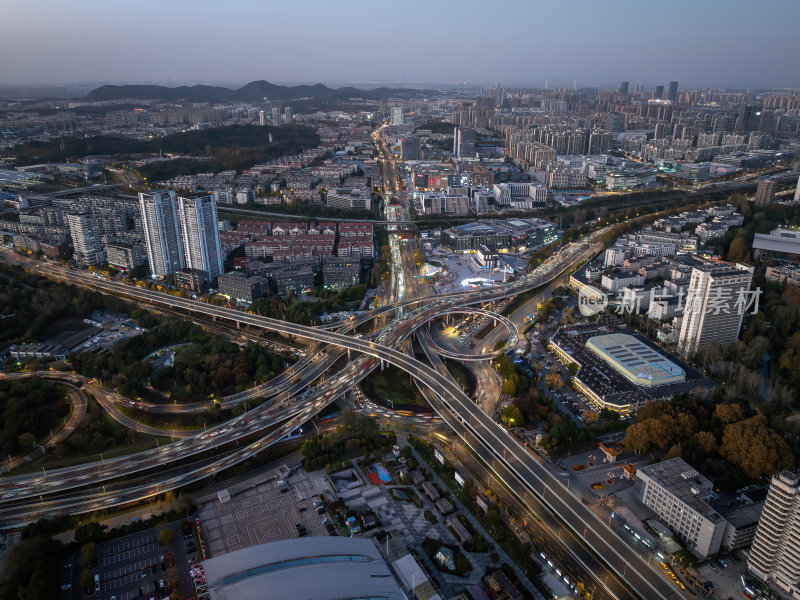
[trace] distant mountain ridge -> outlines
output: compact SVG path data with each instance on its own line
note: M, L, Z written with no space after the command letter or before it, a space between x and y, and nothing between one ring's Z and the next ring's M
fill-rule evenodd
M172 87L157 85L106 85L96 88L87 95L86 99L100 101L130 99L146 100L151 99L169 101L259 101L265 98L274 101L284 101L305 98L337 100L354 97L369 99L379 99L394 95L414 95L425 94L423 90L388 88L384 87L366 90L351 87L337 88L330 88L320 83L313 85L283 86L261 80L248 83L239 89L233 90L225 87L201 85Z

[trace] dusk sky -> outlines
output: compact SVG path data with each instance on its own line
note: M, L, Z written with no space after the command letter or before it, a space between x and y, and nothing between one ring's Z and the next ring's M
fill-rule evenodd
M408 0L404 1L320 0L142 0L126 3L104 0L5 0L0 19L0 84L84 82L139 83L150 82L174 84L203 82L236 85L260 78L276 82L322 82L335 86L345 82L481 82L540 85L548 78L552 84L607 85L623 80L648 86L677 79L683 87L702 85L738 87L800 87L800 0L674 0L666 3L649 0L499 0Z

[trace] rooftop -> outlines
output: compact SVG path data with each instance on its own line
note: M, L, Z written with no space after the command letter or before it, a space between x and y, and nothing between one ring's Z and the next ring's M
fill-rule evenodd
M616 333L596 336L587 339L586 346L597 354L628 379L638 385L649 387L684 381L685 373L683 369L643 342L631 335Z
M674 458L651 465L639 467L637 474L638 478L645 476L712 522L719 522L724 518L707 503L712 487L711 482L699 473L681 458Z
M343 598L370 598L390 600L402 600L406 597L372 539L337 537L311 537L284 540L260 545L228 553L203 562L211 600L255 600L263 598L267 589L270 597L304 600L337 600Z

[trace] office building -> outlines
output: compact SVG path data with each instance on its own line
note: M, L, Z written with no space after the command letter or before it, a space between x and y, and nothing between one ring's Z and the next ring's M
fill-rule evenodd
M629 92L629 82L627 81L622 81L619 87L618 93L621 95L627 95Z
M673 103L677 102L678 96L678 81L672 81L669 83L668 94L667 99L673 102Z
M748 559L748 568L751 573L775 589L792 598L800 598L800 476L787 471L783 471L772 478L768 493Z
M474 130L464 127L454 127L454 138L453 155L457 158L473 158L475 155L475 134Z
M259 125L263 127L266 123L265 113L262 109L259 112Z
M155 277L164 277L185 266L184 251L181 235L181 230L177 207L177 199L174 191L166 190L139 193L139 198L143 233L151 274Z
M271 111L272 119L272 125L279 125L282 123L281 112L281 107L272 107Z
M178 210L181 229L181 236L184 247L185 264L188 268L205 271L210 281L214 281L223 271L223 260L221 256L216 203L213 196L205 194L178 198Z
M731 344L737 340L744 314L750 302L750 286L754 270L752 266L741 264L706 263L693 267L678 339L677 350L684 358L692 358L697 351L709 346Z
M656 86L655 89L653 96L654 99L661 99L663 96L664 91L664 87L663 85L661 86Z
M395 126L404 125L404 112L402 107L393 107L391 110L391 125Z
M761 208L771 204L774 200L775 194L778 189L778 182L771 179L765 179L760 181L757 188L754 201L756 207Z
M286 123L292 123L293 121L293 114L291 106L287 106L284 111L283 122Z
M219 275L217 280L218 290L219 294L223 295L235 300L249 303L264 295L267 290L267 283L266 279L260 276L246 277L245 273L237 272L230 272L230 273Z
M94 216L88 213L71 214L67 217L74 248L74 254L75 260L87 265L96 265L105 261L105 254L103 248L97 221Z
M653 511L685 542L687 547L692 553L701 558L706 558L719 552L727 526L727 520L707 503L711 497L712 483L696 471L681 458L675 458L650 465L639 467L637 471L633 491L636 498Z
M122 239L111 239L106 244L106 255L108 264L116 269L126 271L137 267L143 264L145 260L145 252L143 246L138 242L132 240Z

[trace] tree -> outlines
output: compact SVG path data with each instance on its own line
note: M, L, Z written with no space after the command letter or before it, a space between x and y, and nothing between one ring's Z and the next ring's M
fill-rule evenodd
M579 368L578 364L574 362L570 362L568 366L569 373L574 377L577 373L579 369Z
M97 542L101 541L106 526L96 522L90 522L77 528L75 532L75 541L83 545L92 542Z
M637 454L644 454L649 452L653 445L650 433L647 426L644 422L631 424L627 429L624 441L625 448Z
M728 252L728 260L732 262L742 262L749 259L749 246L746 237L736 237L731 243Z
M744 415L740 405L736 404L717 404L714 411L714 416L720 419L726 425L744 420Z
M22 448L27 449L33 445L35 441L35 437L33 433L29 432L24 432L17 437L17 441Z
M517 406L512 402L503 409L502 417L502 421L510 427L522 427L525 423L523 414Z
M584 409L583 414L584 422L588 425L592 424L597 422L599 418L598 412L592 409Z
M768 427L766 417L762 415L757 415L749 419L727 425L725 429L719 451L721 456L742 469L743 473L749 478L754 479L767 475L771 475L782 469L792 469L794 459L790 448L783 438Z
M81 573L80 580L80 585L85 594L89 594L93 593L94 589L94 582L93 575L90 569L84 568Z
M502 393L509 396L514 396L516 392L517 383L514 378L508 378L503 384L502 389Z
M172 529L167 526L159 531L157 538L159 542L162 546L168 546L171 542L174 536L174 533Z
M90 542L81 546L80 557L80 563L85 566L89 567L93 566L94 562L95 549L96 545L94 542Z
M701 431L696 434L698 449L707 454L712 454L717 451L717 440L713 433L708 431Z

